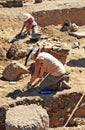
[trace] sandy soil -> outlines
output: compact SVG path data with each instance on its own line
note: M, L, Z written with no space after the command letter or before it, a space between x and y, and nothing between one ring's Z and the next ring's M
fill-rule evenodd
M52 0L48 1L46 0L39 4L34 4L34 1L27 3L24 4L24 7L20 8L0 8L0 46L1 48L5 48L7 51L10 46L8 42L15 34L19 32L22 23L18 18L21 12L25 12L27 11L31 12L34 11L50 9L55 8L55 9L57 8L74 7L80 7L84 5L84 0L70 0L72 1L66 0L58 0L60 1L54 0ZM70 52L67 59L65 66L66 69L71 73L70 82L72 89L68 90L71 91L81 91L85 92L85 54L85 38L79 39L76 38L72 36L68 36L67 33L60 32L57 26L54 27L56 28L55 30L53 26L49 25L51 26L47 26L47 29L45 33L46 33L50 36L55 35L60 38L63 39L64 42L67 42L70 49ZM22 79L15 83L13 83L0 79L0 105L4 103L9 102L12 100L14 100L9 97L6 97L8 93L12 92L16 90L23 91L23 90L26 86L29 80L29 76L27 75L25 75ZM0 77L2 77L2 73L5 67L11 61L9 60L0 60ZM78 41L80 42L80 48L73 49L71 48L74 42L75 42ZM24 43L27 48L27 44L25 42L26 38L23 43L23 41L20 41L22 45ZM19 61L23 63L21 64L24 64L24 59L22 59ZM43 34L45 30L41 28L40 28L43 32ZM79 27L85 29L85 26Z

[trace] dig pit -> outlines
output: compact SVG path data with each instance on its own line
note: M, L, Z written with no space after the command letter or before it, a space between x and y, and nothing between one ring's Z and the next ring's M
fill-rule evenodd
M17 97L17 100L10 104L4 105L0 107L0 130L5 130L5 120L6 112L9 108L14 107L20 105L24 105L37 104L38 106L41 105L47 112L49 116L49 130L52 128L52 129L56 128L56 130L60 127L61 127L61 130L63 130L63 128L64 125L68 119L73 110L78 102L82 95L81 93L71 92L67 93L67 90L63 91L65 92L59 92L55 95L51 94L53 95L48 95L32 96L24 97L20 98L22 97ZM73 116L66 127L64 128L64 130L68 128L67 127L70 127L71 130L73 130L74 125L76 130L77 130L78 125L80 128L80 130L84 130L85 128L85 110L84 112L85 108L85 97L84 97L81 102L78 108L75 112ZM23 93L27 96L28 94L27 92ZM24 112L23 113L24 115Z
M72 129L70 130L76 129L84 130L85 128L85 98L83 98L82 103L81 101L80 105L77 110L74 114L69 123L67 128L63 128L64 125L68 119L74 108L82 95L82 94L75 91L70 90L66 90L62 92L57 92L56 95L48 95L44 96L40 95L36 96L38 95L32 96L34 95L29 96L28 93L29 92L24 92L23 96L19 95L20 96L16 98L16 101L12 101L12 103L7 103L4 105L0 106L0 130L5 130L5 118L7 109L13 107L20 105L27 105L34 104L41 105L47 112L49 116L50 121L49 125L50 124L49 130L52 129L52 130L56 129ZM80 18L79 20L79 24L82 25L83 25L82 21L80 24ZM81 16L81 20L84 15L80 15ZM82 14L85 12L83 8L83 12L84 11ZM52 21L51 25L53 23ZM78 25L78 20L77 23ZM66 18L65 16L64 18ZM63 23L63 20L62 21ZM24 97L25 96L27 97Z

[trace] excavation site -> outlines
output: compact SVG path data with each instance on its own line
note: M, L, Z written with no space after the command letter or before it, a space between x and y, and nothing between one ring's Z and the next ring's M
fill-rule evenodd
M85 130L85 1L83 0L48 0L0 0L0 130ZM65 73L62 79L57 82L57 89L53 90L54 89L42 90L40 92L40 84L45 80L46 80L49 75L56 72L56 70L51 73L44 74L44 69L39 69L39 65L36 60L31 60L35 54L31 55L34 49L36 50L37 47L41 54L50 54L56 59L63 65L65 69ZM21 34L20 29L21 31L24 22L23 19L22 14L27 15L28 12L32 16L33 16L38 26L39 33L33 33L33 28L37 25L35 25L29 29L31 30L26 33ZM40 60L41 68L43 65L46 69L46 72L48 72L50 68L48 63L47 69ZM31 47L31 50L28 57L28 52ZM29 22L26 27L31 26ZM47 83L47 84L51 84L50 83L51 78ZM39 77L39 72L43 77ZM44 86L41 88L45 88L45 84Z

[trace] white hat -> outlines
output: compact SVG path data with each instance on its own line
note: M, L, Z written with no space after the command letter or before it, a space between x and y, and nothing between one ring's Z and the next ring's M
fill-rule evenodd
M25 21L31 17L31 14L27 13L23 13L22 16L22 20Z
M34 48L34 49L30 48L28 49L28 55L30 56L28 57L28 62L30 59L33 58L34 54L36 54L38 52L39 48ZM29 53L31 54L29 55ZM30 52L31 52L31 53Z

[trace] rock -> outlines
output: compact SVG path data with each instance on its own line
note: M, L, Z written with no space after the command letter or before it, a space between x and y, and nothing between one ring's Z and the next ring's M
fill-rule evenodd
M17 106L13 108L11 108L7 111L6 116L6 122L5 127L6 125L6 130L20 130L18 129L23 130L47 130L49 127L49 118L47 113L45 109L42 108L42 107L35 104L30 104L32 105L25 106L23 105Z
M35 0L35 3L41 3L43 1L41 0Z
M79 26L78 26L74 23L72 23L71 27L71 31L74 32L78 30Z
M12 44L7 53L7 57L8 59L12 59L17 60L22 58L26 56L26 51L22 48L24 48L24 46L19 44L20 43L15 43L17 44Z
M18 61L14 61L7 66L6 67L3 72L2 75L4 76L2 77L9 81L13 81L18 80L22 73L23 74L27 74L28 72L27 68L23 65L17 62Z
M4 7L22 7L23 5L23 4L22 0L3 0L3 2L0 2L0 6L1 5Z

